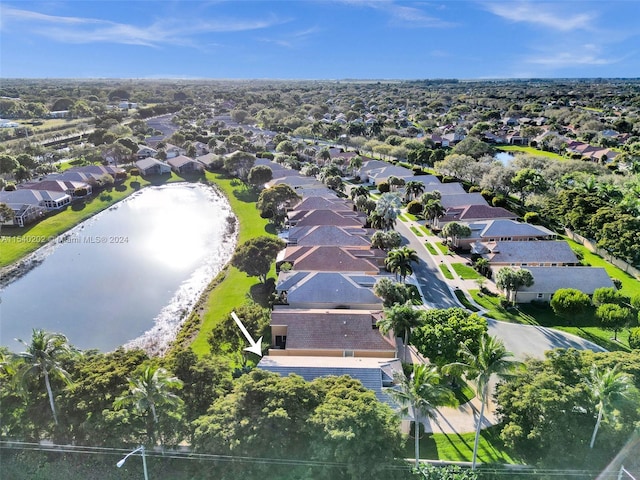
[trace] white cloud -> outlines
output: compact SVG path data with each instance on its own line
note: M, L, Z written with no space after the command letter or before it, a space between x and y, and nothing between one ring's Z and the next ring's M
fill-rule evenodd
M591 29L596 15L584 12L576 13L574 9L568 12L563 11L557 8L557 4L523 1L515 2L486 3L485 8L492 13L496 15L511 21L529 23L565 32L581 29Z
M382 11L388 14L392 23L406 27L450 27L455 26L455 24L428 14L422 9L416 7L398 4L392 0L337 0L341 3L353 6L369 8Z
M180 19L156 22L147 26L119 23L101 19L48 15L26 10L2 7L1 14L4 29L10 24L19 22L22 28L31 29L31 33L44 36L63 43L114 43L140 45L154 47L169 43L197 47L195 36L200 34L249 31L262 29L289 21L273 17L258 20L229 18L212 20L206 19L185 21Z

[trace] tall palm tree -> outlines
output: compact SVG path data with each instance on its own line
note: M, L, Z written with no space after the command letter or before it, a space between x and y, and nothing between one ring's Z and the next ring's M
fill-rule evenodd
M597 419L590 442L590 448L593 448L598 431L603 417L613 406L617 402L623 400L627 400L637 396L631 377L620 371L620 364L617 364L613 367L600 371L594 363L591 368L588 376L584 378L590 396L595 403L598 411Z
M475 385L476 393L481 401L481 408L476 428L472 462L472 469L476 469L477 456L480 433L484 417L484 413L489 393L489 381L494 374L500 377L505 377L512 373L521 363L511 359L514 355L506 349L502 340L485 333L481 339L477 353L473 351L465 344L461 343L459 354L464 361L448 365L444 371L462 371L468 379L472 380Z
M184 402L172 390L182 388L182 381L171 375L163 368L155 366L148 366L136 376L128 378L129 392L117 398L114 402L114 407L118 409L131 404L137 412L147 418L147 434L152 444L156 444L155 433L159 422L158 409L166 407L179 407Z
M399 276L403 284L407 275L411 275L413 271L411 264L420 262L416 251L406 246L401 247L397 248L390 251L385 259L385 265L387 270Z
M60 365L61 356L72 353L72 349L65 335L47 332L41 329L33 329L31 341L29 344L19 338L18 341L26 346L26 351L16 355L21 361L17 371L18 378L24 383L28 378L35 377L43 377L55 425L58 425L58 421L53 392L51 385L51 377L57 377L68 385L72 383L69 373Z
M436 199L428 199L424 204L424 210L423 210L425 217L429 222L432 226L436 219L437 219L444 215L445 209L442 204L440 200Z
M405 188L408 199L415 199L425 191L425 185L421 181L411 180L406 183Z
M395 336L403 338L404 350L404 360L407 364L407 355L411 330L421 324L421 315L420 311L413 308L409 302L402 304L396 304L384 310L384 317L376 323L383 334L387 334L389 331L393 331Z
M414 421L415 451L415 467L419 468L419 426L423 418L434 418L438 406L451 405L455 404L455 398L451 390L441 384L441 377L436 367L431 367L424 364L414 364L411 376L407 378L402 372L395 376L397 387L386 389L386 393L402 407L400 411L402 415L410 414Z

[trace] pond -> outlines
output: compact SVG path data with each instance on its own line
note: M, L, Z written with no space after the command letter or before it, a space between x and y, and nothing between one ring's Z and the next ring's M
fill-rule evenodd
M235 247L235 218L225 197L210 186L180 183L161 187L148 187L81 224L36 252L33 260L40 263L1 291L0 344L15 352L22 351L24 347L14 339L30 340L32 329L37 328L64 334L76 348L110 351L122 345L140 346L153 353L161 353L174 337L182 320L189 312L203 290L229 259Z
M506 152L499 152L494 155L495 159L499 161L504 165L507 166L511 164L515 157L513 154Z

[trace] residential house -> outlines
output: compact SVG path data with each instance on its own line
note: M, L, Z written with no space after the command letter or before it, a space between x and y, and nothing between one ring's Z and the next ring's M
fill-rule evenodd
M441 193L440 202L445 209L449 209L463 207L472 205L487 206L489 205L484 197L479 193L444 194Z
M139 161L140 160L145 158L154 157L158 154L157 150L148 146L140 146L137 152L136 153L136 157Z
M296 356L396 358L398 348L393 340L381 334L376 325L382 313L365 310L275 309L271 314L271 331L274 348L269 351L269 356Z
M310 225L293 227L289 229L287 240L290 245L313 246L335 246L368 248L371 245L367 229L359 227L342 227L331 225Z
M525 303L533 301L550 301L553 295L557 290L565 288L571 288L579 290L588 295L593 295L594 291L599 288L609 288L614 287L614 283L603 267L596 267L572 266L570 267L526 267L532 274L534 281L533 285L529 287L521 287L517 294L517 301L520 303Z
M524 223L509 219L497 219L465 223L471 230L471 235L468 237L454 239L454 246L464 249L470 249L472 244L479 242L482 243L488 243L502 241L525 241L548 240L554 240L558 237L556 233L542 226Z
M302 211L307 212L313 210L331 210L343 212L350 212L354 211L354 206L352 201L341 198L329 198L317 196L308 196L301 200L296 204L292 206L291 211L301 212Z
M375 169L368 170L365 176L360 175L363 182L367 182L371 184L378 185L384 182L388 182L389 178L394 177L413 180L414 175L413 171L404 167L388 164L387 166Z
M180 156L168 158L166 162L171 168L175 172L179 174L191 173L198 172L202 172L203 168L202 164L197 161L190 158L184 155L178 155Z
M446 210L444 215L433 222L434 228L442 228L446 223L453 222L473 222L485 220L504 219L508 219L517 220L517 215L501 207L495 207L484 205L468 205L459 207L453 207Z
M204 168L210 171L214 169L214 165L215 161L219 158L219 155L212 153L205 153L207 154L198 155L195 160L202 164Z
M71 198L89 196L92 192L92 186L85 182L45 178L45 179L38 181L19 184L18 189L38 190L42 191L61 192L68 194Z
M36 221L46 215L47 209L43 206L26 203L23 203L22 199L18 196L12 195L16 192L10 192L0 191L0 203L6 203L13 212L13 217L2 223L2 225L23 227L28 224Z
M473 244L471 252L481 255L488 260L492 267L505 266L516 266L525 267L536 266L540 267L575 266L580 263L567 241L549 241L500 241L489 243Z
M433 183L429 183L424 185L424 193L428 193L437 191L442 195L452 195L465 194L466 192L463 187L461 183L456 182L446 183L435 182ZM415 181L423 177L417 176L415 179Z
M136 166L140 172L142 176L147 176L167 174L171 173L172 168L169 164L152 157L149 157L136 161Z
M65 192L61 192L41 190L18 189L14 191L0 191L0 203L5 203L9 205L27 205L43 207L47 210L55 210L63 208L71 203L71 196Z
M392 401L386 392L384 388L392 387L394 376L403 371L400 359L382 358L352 357L325 357L303 356L273 356L269 355L262 358L257 366L258 368L285 376L292 374L299 375L307 381L312 381L319 377L347 375L360 381L364 387L374 392L378 400L393 405Z
M315 309L351 309L382 310L382 300L374 295L372 289L375 283L382 276L376 276L357 274L349 274L337 272L316 272L291 271L287 272L280 272L276 287L276 292L282 303L292 308ZM282 305L277 308L284 308Z
M369 275L376 275L384 265L386 253L380 249L344 247L340 246L290 246L280 252L276 260L276 269L280 271L281 266L286 263L290 264L293 270L308 271L343 272L357 272Z
M332 210L314 210L308 212L302 217L297 219L295 226L326 225L332 225L344 227L362 227L366 224L366 219L364 216L352 215L353 212L336 212Z
M186 150L172 144L166 143L164 149L166 154L166 158L169 159L178 157L186 154Z

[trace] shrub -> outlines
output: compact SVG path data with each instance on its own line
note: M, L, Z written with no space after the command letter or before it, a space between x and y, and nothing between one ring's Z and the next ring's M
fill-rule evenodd
M15 191L16 189L16 188L15 184L7 184L4 188L5 191Z
M423 206L421 202L416 200L412 200L407 206L407 212L411 214L416 215L420 214L423 210Z
M381 182L381 183L377 185L378 191L381 193L386 193L390 192L390 186L388 182Z
M524 220L526 223L533 224L538 224L540 221L540 217L538 213L536 212L526 212L524 216Z
M480 192L482 191L480 187L476 185L472 185L469 189L469 191L467 192L472 193Z
M505 196L501 195L496 195L492 200L491 204L495 207L505 207L507 204L507 200Z
M629 341L629 346L633 349L640 349L640 327L635 327L631 329L630 328Z
M480 191L481 194L485 200L490 201L494 198L494 194L491 190L487 189L484 189Z

